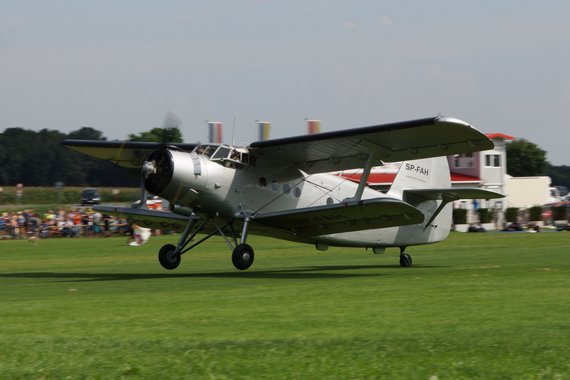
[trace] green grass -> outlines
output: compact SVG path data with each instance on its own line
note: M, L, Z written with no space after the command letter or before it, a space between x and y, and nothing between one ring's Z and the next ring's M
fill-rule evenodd
M144 247L127 247L123 238L95 239L51 239L34 245L26 241L0 241L0 379L117 379L121 378L308 379L570 379L570 232L531 234L454 234L444 243L407 249L416 262L413 268L399 268L397 249L378 256L360 249L332 249L320 253L312 247L263 238L249 238L256 251L256 263L246 272L234 270L224 241L215 238L184 256L180 267L173 272L161 270L155 255L161 245L176 240L176 236L154 237Z

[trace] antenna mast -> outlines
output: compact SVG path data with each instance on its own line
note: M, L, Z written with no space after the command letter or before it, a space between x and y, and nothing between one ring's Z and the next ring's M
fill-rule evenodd
M234 113L233 127L232 130L232 146L235 146L235 131L237 119L237 113Z

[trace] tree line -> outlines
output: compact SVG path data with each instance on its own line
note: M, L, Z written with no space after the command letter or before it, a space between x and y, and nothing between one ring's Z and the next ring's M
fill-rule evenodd
M61 182L68 186L135 187L140 185L140 171L123 168L106 161L90 157L72 150L62 145L64 139L107 140L101 131L88 127L83 127L67 134L54 130L43 129L38 132L17 127L6 129L0 136L0 186L14 186L19 183L29 186L53 186L57 182ZM547 175L552 178L553 185L560 185L570 188L570 166L551 166L546 159L546 152L535 144L524 139L509 142L507 146L507 173L513 176L524 176ZM129 141L182 142L183 138L178 126L171 128L154 128L149 131L129 135Z
M140 171L123 168L110 162L90 157L70 149L62 145L64 139L79 139L107 141L102 132L89 127L84 127L66 134L55 130L43 129L38 132L17 127L6 129L0 136L0 186L14 186L21 183L27 186L54 186L56 182L61 182L67 186L105 186L136 187L140 185ZM150 131L128 136L130 141L154 141L159 142L167 138L169 142L182 142L182 135L177 128L168 129L155 128Z
M546 152L537 145L525 139L517 139L507 144L506 150L507 156L507 173L512 176L516 177L529 176L549 176L552 181L552 186L565 186L570 189L570 166L563 165L559 166L550 165L546 157Z

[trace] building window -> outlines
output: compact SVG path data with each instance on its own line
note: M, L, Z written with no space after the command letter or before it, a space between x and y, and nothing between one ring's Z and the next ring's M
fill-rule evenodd
M465 153L461 154L458 154L454 156L454 167L457 168L473 168L474 164L474 160L473 155L472 153Z
M485 157L485 166L490 167L500 167L501 165L500 155L498 154L487 154Z

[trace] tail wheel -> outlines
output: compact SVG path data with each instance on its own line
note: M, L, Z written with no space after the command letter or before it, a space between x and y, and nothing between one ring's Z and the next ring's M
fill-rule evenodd
M179 253L176 252L176 247L171 244L165 244L160 250L158 255L159 261L162 267L168 270L172 270L178 267L181 261L181 257Z
M252 264L254 260L254 252L251 246L244 244L240 244L233 250L232 257L232 262L236 269L241 270L245 270L249 268Z
M400 256L400 266L403 267L411 267L412 265L412 258L409 254L405 253L401 253Z

